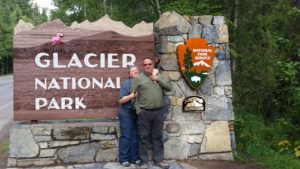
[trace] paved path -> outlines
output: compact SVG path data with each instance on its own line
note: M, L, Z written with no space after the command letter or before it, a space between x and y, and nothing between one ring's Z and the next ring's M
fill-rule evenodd
M0 132L1 130L5 124L12 120L13 114L13 77L12 75L9 75L5 76L0 76Z

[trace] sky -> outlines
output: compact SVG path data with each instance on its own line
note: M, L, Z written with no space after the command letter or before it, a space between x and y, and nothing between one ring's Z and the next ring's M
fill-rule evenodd
M53 4L52 0L32 0L33 3L37 3L37 5L41 8L47 8L48 9L47 13L49 14L49 11L55 8Z

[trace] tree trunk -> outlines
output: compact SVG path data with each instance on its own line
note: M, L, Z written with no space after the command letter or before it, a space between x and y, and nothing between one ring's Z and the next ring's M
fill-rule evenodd
M83 8L84 12L84 18L86 21L87 16L86 18L86 1L84 4L84 10Z
M154 13L160 16L161 14L159 2L159 0L147 0L147 1L153 10Z
M107 13L106 0L103 0L104 13L107 14Z
M237 27L238 21L238 16L239 4L239 0L235 0L234 9L234 27Z
M239 0L234 0L234 10L233 8L234 12L234 16L233 18L234 28L236 29L238 25L238 16L239 4ZM235 73L236 69L236 59L232 59L232 72ZM235 44L236 48L237 50L238 48L238 44Z
M112 19L113 15L113 1L109 2L111 3L110 6L110 16Z
M156 0L157 12L158 10L159 17L161 15L160 4L159 5L159 0Z

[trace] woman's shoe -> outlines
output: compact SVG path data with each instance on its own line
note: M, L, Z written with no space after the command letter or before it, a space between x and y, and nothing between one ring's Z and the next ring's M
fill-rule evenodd
M130 165L131 164L127 161L123 162L120 164L124 167L129 167Z

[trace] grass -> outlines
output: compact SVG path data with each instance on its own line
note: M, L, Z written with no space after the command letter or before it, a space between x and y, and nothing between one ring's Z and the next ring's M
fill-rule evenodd
M0 143L0 153L4 154L8 154L9 152L9 143L10 143L8 138L3 139Z
M286 134L290 127L284 123L282 119L278 121L274 121L270 123L266 124L264 120L261 116L253 114L245 114L242 116L237 114L236 124L235 125L237 137L237 152L235 155L235 159L238 161L250 161L255 163L259 166L269 169L300 169L300 159L296 157L293 150L294 146L292 145L288 150L281 152L279 151L278 142L285 139L289 139L288 135Z
M256 164L265 168L272 169L299 169L300 167L300 160L291 154L282 154L274 150L266 145L248 144L246 147L245 152L247 155L254 159Z

